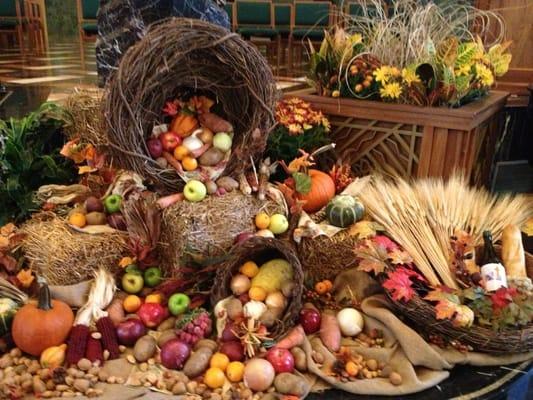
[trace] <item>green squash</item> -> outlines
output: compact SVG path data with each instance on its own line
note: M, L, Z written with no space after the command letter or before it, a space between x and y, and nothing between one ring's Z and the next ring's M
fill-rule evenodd
M355 198L349 195L338 195L331 200L328 204L325 211L328 222L332 225L339 227L344 228L353 224L362 218L364 213L364 206Z
M10 331L11 324L16 313L19 307L19 305L13 300L9 298L0 298L0 337L6 334Z

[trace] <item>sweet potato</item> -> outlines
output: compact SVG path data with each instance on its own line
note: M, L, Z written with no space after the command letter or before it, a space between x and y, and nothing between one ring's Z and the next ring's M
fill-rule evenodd
M289 331L285 337L279 341L276 345L277 348L286 349L291 349L296 346L300 346L304 341L305 333L301 325L297 325Z
M322 313L321 325L320 330L320 337L323 343L329 351L334 352L338 351L340 347L341 339L341 333L339 325L336 317L333 312L328 310Z
M199 115L199 119L202 126L209 129L215 133L224 132L228 133L233 131L232 125L227 121L215 114L211 113L204 113Z

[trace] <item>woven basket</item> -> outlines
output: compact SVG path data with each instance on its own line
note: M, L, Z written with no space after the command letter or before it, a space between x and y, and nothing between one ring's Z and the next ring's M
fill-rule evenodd
M523 329L513 329L507 328L496 331L490 328L480 326L475 324L468 328L455 327L450 320L446 319L442 320L437 320L435 316L435 309L432 304L418 296L416 296L407 303L393 300L390 296L388 291L385 291L390 302L396 310L410 321L418 332L425 334L425 336L436 335L442 337L448 342L457 341L465 345L469 345L476 351L491 353L520 353L533 351L533 324L531 323ZM526 264L529 271L533 265L533 255L526 253ZM499 247L495 245L497 253L501 252Z
M162 169L149 154L146 141L154 126L162 122L162 110L167 100L179 97L185 98L194 94L204 94L217 101L217 113L229 121L234 127L233 146L231 155L223 175L235 175L249 168L253 159L257 160L265 149L268 134L275 121L273 112L278 95L273 75L267 61L256 48L236 34L210 23L194 19L174 18L152 25L144 38L128 49L110 83L104 109L108 131L107 144L115 166L136 172L161 192L176 192L185 184L173 168Z
M281 336L296 323L297 318L302 305L302 295L304 287L304 274L299 260L293 247L285 241L269 238L253 237L238 245L234 246L230 252L230 258L218 268L217 273L211 294L211 302L213 306L221 300L231 295L230 284L232 277L237 274L242 264L247 261L253 261L260 265L274 258L282 258L288 261L292 265L293 271L293 278L295 285L293 295L289 301L283 317L270 330L270 336L275 339Z

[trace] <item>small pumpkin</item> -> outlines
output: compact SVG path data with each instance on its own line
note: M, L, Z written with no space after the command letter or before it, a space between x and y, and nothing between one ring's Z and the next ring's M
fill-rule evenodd
M190 112L182 111L175 117L170 126L170 130L175 133L182 137L190 135L193 131L197 129L199 125L197 118Z
M311 179L311 190L306 194L298 194L298 199L306 201L303 206L303 210L310 213L316 212L323 208L335 195L335 184L331 177L327 174L321 171L309 168L308 173Z
M22 351L34 356L38 356L47 348L63 344L67 338L74 321L74 315L70 307L64 302L57 300L51 300L48 286L44 283L40 288L37 302L33 301L29 302L19 309L15 315L12 326L12 336L15 343Z
M19 306L15 301L9 298L0 298L0 337L4 335L9 332L12 322L17 310L18 310Z
M327 220L333 225L339 227L344 228L353 224L362 218L364 213L364 208L363 204L353 197L349 195L338 195L331 200L328 204L325 211Z
M57 367L62 366L65 360L67 345L62 343L60 346L53 346L46 349L41 353L40 359L40 363L43 368L52 368L52 369Z

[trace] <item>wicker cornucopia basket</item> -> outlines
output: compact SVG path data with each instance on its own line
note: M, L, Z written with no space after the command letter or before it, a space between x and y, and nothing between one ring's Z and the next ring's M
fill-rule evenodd
M231 295L230 283L233 276L238 273L239 269L244 262L249 261L253 261L260 265L263 263L275 258L282 258L289 262L293 269L293 275L294 287L292 295L285 310L283 317L269 330L270 336L274 339L284 334L290 328L294 325L302 305L302 295L304 287L304 274L299 260L293 247L285 241L277 239L258 237L253 237L238 245L234 246L230 252L229 259L218 268L211 294L211 302L214 306L219 301Z
M533 322L521 329L514 329L508 328L497 330L481 326L475 323L470 328L455 327L449 319L436 319L434 305L417 295L408 302L394 301L386 290L388 300L397 312L405 317L415 326L416 330L428 337L434 335L442 338L450 343L455 341L461 344L470 346L476 351L491 353L520 353L533 351ZM526 264L529 271L533 266L533 255L526 252ZM502 251L496 246L497 253Z
M174 169L162 168L149 155L146 141L154 126L162 122L162 110L167 100L199 93L214 99L221 110L221 115L234 126L233 146L230 160L224 171L225 175L242 172L264 151L268 134L274 123L273 112L277 98L277 90L271 70L266 60L257 49L238 35L216 25L194 19L174 18L152 25L145 37L127 51L111 81L104 108L108 131L107 144L115 165L136 172L145 178L159 190L170 192L177 192L184 183Z

